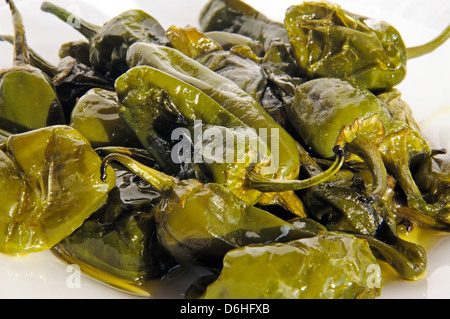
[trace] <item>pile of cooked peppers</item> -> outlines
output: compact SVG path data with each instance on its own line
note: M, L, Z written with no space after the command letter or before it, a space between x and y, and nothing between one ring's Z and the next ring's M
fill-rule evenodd
M154 17L140 10L128 10L99 26L75 16L79 24L71 24L86 40L63 44L58 65L52 65L27 45L22 16L12 0L8 0L15 34L0 37L13 45L14 65L0 71L0 253L12 255L38 252L49 249L64 262L79 265L84 274L118 289L139 296L152 296L194 266L204 271L185 292L185 298L375 298L381 295L384 272L390 271L407 280L417 280L425 275L427 263L426 250L409 235L423 228L446 234L450 229L450 162L444 150L432 150L396 86L405 78L408 60L432 52L450 37L450 25L435 39L419 47L407 48L398 31L389 24L351 13L330 2L305 2L288 8L284 23L275 22L240 0L211 0L200 13L200 28L173 26L165 30ZM250 145L229 161L175 161L173 132L207 132L211 128L234 140L243 137L239 133L249 129L258 133L246 136ZM66 22L74 14L46 1L40 9ZM260 154L251 147L255 142L279 153L276 167L270 154ZM201 140L203 149L218 149L219 139ZM190 139L191 158L196 157L196 141ZM277 138L271 138L271 130L277 131Z

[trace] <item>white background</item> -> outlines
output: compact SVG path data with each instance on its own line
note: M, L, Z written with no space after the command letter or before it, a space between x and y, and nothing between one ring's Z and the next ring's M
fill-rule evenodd
M407 79L397 87L403 92L403 98L410 104L425 135L431 140L433 147L450 149L450 41L430 55L409 61ZM11 257L0 255L0 298L130 298L130 296L106 287L86 277L82 277L80 288L68 288L66 281L72 273L66 271L66 266L57 260L48 252L20 257ZM433 38L450 23L450 0L335 0L347 10L390 22L400 31L407 45L412 46L423 43ZM139 8L144 10L154 17L167 29L170 25L184 26L189 25L198 26L198 15L207 0L137 0L133 1L115 0L54 0L53 2L64 7L81 16L88 21L101 25L111 17L127 9ZM450 298L450 237L444 237L428 251L429 262L427 276L420 281L408 282L398 279L387 281L381 298ZM51 15L40 11L41 1L29 0L15 1L23 15L29 46L55 65L58 60L57 52L62 43L83 38L80 34ZM262 0L248 0L247 2L274 20L283 21L286 8L301 1L285 0L270 1ZM12 34L12 29L9 10L3 2L0 6L0 34ZM12 62L12 47L5 43L0 43L0 68L9 66ZM182 282L179 289L163 293L157 297L182 297L181 293L187 285Z

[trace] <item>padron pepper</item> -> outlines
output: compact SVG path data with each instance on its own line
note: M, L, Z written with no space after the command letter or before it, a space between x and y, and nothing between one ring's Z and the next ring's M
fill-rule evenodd
M63 110L57 95L55 89L47 75L37 68L32 66L30 62L30 58L21 14L17 9L13 1L8 1L12 15L14 30L14 66L0 70L0 128L15 133L19 133L48 126L49 125L64 124L64 117Z
M187 293L187 298L214 299L362 299L373 299L379 296L384 283L379 265L365 240L357 238L350 234L327 232L311 238L301 239L285 243L275 243L263 245L252 245L230 251L224 258L224 266L217 279L204 287L198 285L189 289Z
M361 200L361 191L355 190L359 175L341 170L334 180L309 189L304 201L312 218L319 219L330 231L350 233L360 238L366 239L373 253L378 260L385 262L389 265L404 279L415 280L419 278L425 273L427 266L427 256L423 246L401 239L396 230L396 223L395 219L397 204L391 199L395 184L391 178L390 185L385 195L375 203L368 203Z
M90 58L90 43L82 40L72 41L61 44L58 54L59 58L62 59L69 56L75 59L81 63L87 66L91 67Z
M450 160L448 155L442 156L445 154L437 154L439 155L429 157L421 163L418 168L414 173L413 177L420 190L428 202L450 208Z
M293 103L286 104L286 110L293 126L306 145L323 158L330 158L334 156L333 147L339 145L346 148L349 152L357 155L362 158L371 169L374 178L373 189L368 196L369 200L375 201L383 196L387 186L387 173L378 148L385 134L385 128L389 127L390 118L381 101L369 91L357 87L348 82L338 79L322 78L309 81L297 87Z
M391 25L383 21L376 21L344 10L337 4L321 1L323 2L305 2L291 7L286 11L285 24L294 55L302 72L310 78L327 77L339 78L350 81L364 88L372 90L379 90L391 88L399 84L406 77L407 60L430 52L444 42L450 35L450 26L435 40L418 48L412 48L408 50L399 32Z
M166 35L168 39L170 46L178 50L188 56L194 59L197 59L202 56L209 53L218 51L222 51L224 49L217 42L212 39L208 37L201 31L194 27L179 28L173 25L166 31Z
M413 280L420 278L425 272L427 267L427 253L421 245L401 239L397 232L396 218L399 205L396 200L395 180L389 176L387 190L377 202L371 204L361 198L367 188L371 188L373 181L372 175L364 163L356 162L348 162L334 177L323 183L310 188L304 191L301 197L304 203L309 217L320 222L329 231L352 234L357 237L366 239L375 257L391 266L402 278ZM324 167L331 165L326 161L314 160L305 150L299 147L303 165L306 176L313 176L321 173Z
M270 128L279 130L280 139L271 141L279 146L279 155L269 156L269 162L260 161L253 164L250 168L265 169L260 172L253 170L253 174L236 177L244 181L242 185L255 195L255 191L267 193L274 192L283 192L274 195L286 195L285 199L281 198L278 202L292 211L302 215L301 208L301 203L293 193L285 192L307 187L325 180L334 174L342 164L343 154L337 150L339 154L335 164L329 171L308 181L299 181L293 180L298 172L299 161L294 167L293 161L298 160L298 155L295 142L261 107L257 102L240 89L235 84L175 50L170 48L161 48L150 45L156 53L145 57L154 57L158 60L158 51L162 54L174 54L171 61L179 63L173 65L165 63L160 67L175 74L179 73L180 78L175 77L152 67L146 66L136 67L131 69L116 81L116 88L121 106L121 115L134 130L138 132L143 146L154 134L154 129L148 117L153 118L155 114L161 113L162 108L176 109L183 119L191 122L200 121L205 125L212 125L230 128L251 129L265 145L270 145L266 134L276 134L267 130L261 133L256 130L260 128ZM235 161L223 163L230 168L219 170L218 174L224 176L221 180L235 178L227 173L233 166ZM215 88L201 79L207 80L211 78L219 85L219 79L223 89ZM180 72L184 67L187 72L197 71L197 78L193 78ZM222 105L210 97L199 88L209 92L217 100L221 101ZM254 195L242 200L254 204ZM181 79L191 80L194 85L189 84ZM273 175L277 176L278 180L267 178ZM265 148L273 154L272 149L268 146ZM292 154L293 158L288 158L288 154ZM180 66L180 71L174 70ZM260 202L262 196L257 196ZM230 90L226 91L228 85Z
M67 126L52 126L10 136L7 140L0 144L0 176L1 183L0 192L2 203L0 210L0 252L8 254L19 254L43 251L52 247L80 227L87 218L105 204L109 192L115 184L115 174L113 169L109 167L108 174L109 178L103 182L100 174L101 160L84 137L76 130Z
M238 45L231 47L227 52L217 43L202 32L197 29L192 27L186 28L182 28L171 26L166 33L171 46L191 58L196 60L218 74L227 78L237 84L240 88L253 97L256 101L260 101L267 85L267 77L260 64L259 58L249 45Z
M54 254L66 263L79 265L82 273L110 286L137 296L146 297L152 296L165 286L166 278L169 274L175 278L174 271L181 268L174 258L158 243L154 210L162 197L150 184L142 180L134 174L120 168L115 168L116 176L116 186L110 191L106 204L85 221L81 227L51 249Z
M69 56L62 58L56 66L47 61L32 49L29 49L30 64L44 72L51 80L51 82L54 87L64 112L65 118L65 123L69 124L71 113L78 99L91 89L96 88L108 90L113 90L114 85L112 81L102 76L86 65L74 58ZM5 41L13 43L13 38L10 36L0 36L0 41Z
M306 228L299 228L263 210L242 201L235 196L229 188L216 183L209 183L205 184L195 179L187 180L180 180L144 165L128 156L116 153L112 153L104 158L102 168L103 172L112 161L116 161L130 170L152 185L162 196L161 201L157 207L155 213L158 230L158 240L182 264L196 264L216 268L221 268L223 256L232 249L256 243L286 242L296 239L315 236L315 230L310 231ZM101 174L106 178L107 174Z
M374 179L373 188L368 198L375 201L383 196L387 186L387 170L393 174L406 196L409 207L416 210L437 218L444 222L448 221L448 210L438 205L428 204L424 199L412 176L411 165L431 155L431 150L427 141L421 134L404 104L399 108L399 99L386 99L386 103L368 91L348 82L338 79L322 78L307 82L297 88L294 103L287 105L289 117L293 121L293 125L306 144L322 157L327 158L332 156L332 148L337 145L344 147L351 153L355 154L367 164L371 171Z
M254 53L258 56L264 55L264 49L262 45L259 41L253 40L252 38L235 33L230 32L218 31L213 31L209 32L205 32L205 35L217 43L225 50L229 50L235 46L246 46L251 48Z
M74 15L66 10L49 2L44 2L41 7L43 11L48 12L56 16L66 23L72 18L79 22L79 28L75 26L75 29L81 33L91 43L90 56L90 61L92 66L96 71L113 79L124 73L127 69L126 57L127 51L130 45L136 42L154 42L160 44L167 44L167 40L165 36L165 31L156 19L141 10L129 10L122 13L107 22L101 27L88 22ZM75 25L71 24L72 28Z
M263 44L264 49L267 50L271 42L275 39L280 39L289 44L287 32L283 24L271 20L263 14L240 0L211 0L203 8L199 18L201 27L205 32L216 31L223 31L247 36Z

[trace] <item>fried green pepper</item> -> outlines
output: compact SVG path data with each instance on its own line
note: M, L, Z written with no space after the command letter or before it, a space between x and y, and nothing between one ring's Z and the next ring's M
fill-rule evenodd
M192 27L186 28L179 28L172 25L166 33L172 47L183 53L189 57L196 60L218 74L227 78L235 83L243 90L259 102L267 85L267 77L255 52L248 45L240 45L231 47L229 51L224 51L222 47L213 40L197 29Z
M421 163L417 170L414 173L414 179L419 188L428 202L445 207L450 207L450 160L448 155L446 156L431 156Z
M91 67L90 57L90 46L89 42L80 40L78 41L72 41L64 43L61 46L58 53L59 58L62 59L69 56L75 59L81 63L87 66Z
M223 262L224 266L220 275L217 280L210 284L200 296L194 296L188 292L187 297L197 297L203 299L337 299L372 299L378 297L384 284L379 264L373 255L366 241L347 234L329 232L312 238L302 239L286 243L280 243L264 245L253 245L233 250L226 255Z
M161 195L153 189L153 187L130 172L115 167L117 179L116 185L109 194L106 204L89 218L79 229L52 248L53 253L68 264L76 264L80 266L82 272L108 285L135 295L146 297L151 296L164 286L163 278L180 267L174 259L159 243L156 237L156 224L154 214L154 209L161 199Z
M96 88L108 90L113 90L114 86L113 82L99 74L86 65L71 57L63 57L56 66L47 61L33 50L29 49L30 64L44 72L50 78L62 107L65 115L65 123L69 124L71 113L78 99L91 89ZM13 38L9 36L0 36L0 40L4 40L13 43Z
M381 101L369 91L361 89L348 82L337 79L322 78L306 82L296 89L294 102L286 105L286 109L292 125L303 140L316 153L324 158L330 158L334 156L333 147L340 145L346 148L349 152L357 155L363 159L371 169L374 177L374 188L369 196L375 201L383 196L387 186L387 173L378 148L390 123L390 118Z
M18 133L40 128L50 125L64 124L64 114L53 85L48 77L39 69L31 66L22 18L13 1L8 1L12 15L14 30L14 66L0 71L0 128L14 133Z
M362 195L368 189L372 189L373 177L367 166L359 162L348 162L333 178L326 182L303 191L302 199L309 217L320 222L329 231L350 233L357 237L366 239L374 254L378 260L385 262L389 265L403 278L413 280L420 278L425 273L427 266L427 257L426 252L422 246L404 240L397 234L396 219L400 205L397 201L395 179L390 176L388 180L388 187L382 197L376 203L367 203ZM331 164L324 162L319 164L304 150L300 146L299 151L301 155L306 177L322 173L322 166L326 167Z
M391 88L402 82L406 75L407 60L427 53L443 43L450 35L450 26L443 33L439 39L418 49L408 50L400 34L394 27L383 21L375 21L344 10L337 4L326 2L306 2L290 7L286 13L285 24L294 54L300 68L309 78L326 77L333 77L348 80L370 90Z
M235 46L246 46L251 48L254 53L258 56L264 55L264 49L262 45L259 41L253 40L252 38L235 33L220 31L211 31L204 34L209 38L213 40L221 46L225 50L229 50Z
M405 194L410 208L429 215L446 223L448 222L448 210L444 207L426 202L412 176L411 167L415 162L419 162L432 154L428 141L421 134L411 116L410 111L398 98L377 97L367 90L362 89L346 81L335 79L322 78L310 81L298 87L294 103L287 107L288 113L298 133L310 147L321 156L326 158L332 156L331 148L337 144L362 158L371 169L374 179L374 187L370 196L374 201L380 198L386 189L387 171L392 173Z
M223 49L219 44L205 35L205 34L194 27L189 27L183 28L172 26L165 32L171 46L176 49L190 57L196 59L206 54L217 51L222 51Z
M262 43L266 51L273 39L280 39L289 44L289 41L286 30L283 24L271 20L264 15L240 0L212 0L205 5L200 15L200 26L205 32L214 31L222 31L240 34L249 37Z
M71 114L70 126L74 127L86 137L94 148L110 146L139 147L141 145L135 134L122 119L119 115L119 105L116 92L97 88L90 90L78 100Z
M106 202L108 193L115 184L115 174L111 167L108 171L109 177L105 182L101 180L100 171L101 159L94 151L87 140L75 129L65 126L53 126L15 135L12 135L0 145L0 180L2 180L0 191L2 202L0 210L0 252L8 254L18 254L42 251L50 248L72 233L76 229L81 226L86 219Z
M127 51L130 45L136 42L154 42L160 44L167 44L167 40L165 36L165 31L159 23L152 17L141 10L128 10L115 17L107 22L101 27L90 23L76 16L76 20L80 23L80 27L75 29L88 39L91 45L90 54L90 61L92 66L96 71L113 79L125 72L128 68L126 62L126 57ZM66 23L73 14L64 9L49 2L44 2L41 7L43 11L48 12L56 16Z
M225 81L222 85L232 85L232 89L244 96L240 100L225 91L213 92L224 95L215 97L232 107L234 112L243 114L248 123L255 123L255 126L250 126L211 98L198 88L159 70L148 66L133 67L116 81L116 90L121 104L120 113L126 122L134 129L144 146L152 153L149 142L155 141L155 130L153 125L155 116L166 110L172 109L184 119L191 122L200 121L204 124L237 129L250 129L264 145L269 145L267 138L267 130L261 134L256 131L257 125L271 126L281 132L279 141L273 140L272 143L280 143L280 157L284 159L278 159L278 154L271 156L273 148L266 147L269 156L250 165L245 158L243 164L252 169L253 174L243 171L240 176L233 176L229 170L235 170L235 162L240 158L222 162L215 174L215 181L220 182L233 179L244 181L237 184L237 191L247 189L242 199L253 205L255 201L255 196L260 199L259 192L280 192L307 187L325 180L334 174L342 164L343 154L339 152L335 165L323 174L306 181L297 181L290 177L298 171L298 167L292 166L292 159L283 154L281 148L288 147L292 142L295 149L290 149L289 153L298 158L296 145L287 134L281 135L285 131L275 123L273 119L268 122L263 121L270 117L253 99L249 97L232 82L216 74L198 63L202 68L219 79ZM288 202L278 202L303 216L300 203L293 193L288 193ZM225 100L227 95L243 106L247 103L248 114L243 113L244 109ZM200 79L191 78L197 85L212 90L216 90ZM197 62L184 56L179 56L189 63ZM280 180L284 177L284 181L274 180L267 177L276 175ZM164 167L167 163L162 162L160 167ZM174 57L173 61L180 61ZM292 173L285 173L288 169ZM179 63L178 66L186 66Z
M155 212L156 221L158 226L158 239L182 265L196 263L210 267L221 267L223 257L229 250L255 243L284 242L302 238L315 236L315 232L307 229L298 228L287 222L263 210L247 204L236 197L229 188L215 183L204 184L197 180L181 180L165 174L144 165L128 156L114 153L107 156L103 161L103 171L111 161L117 161L149 183L163 196Z

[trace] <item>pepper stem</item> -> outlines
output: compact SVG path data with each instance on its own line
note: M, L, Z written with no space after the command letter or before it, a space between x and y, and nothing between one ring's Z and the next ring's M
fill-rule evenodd
M409 208L416 210L434 217L439 217L439 214L442 208L436 205L432 205L427 203L424 198L420 190L415 182L410 170L408 164L405 160L401 160L396 162L391 169L398 181L406 196L407 203Z
M46 1L42 3L41 8L42 11L50 13L54 15L64 22L71 26L79 32L91 42L96 35L101 32L101 27L86 21L63 8L56 5L50 2Z
M24 26L22 16L12 0L6 0L6 3L9 4L10 10L12 15L14 34L14 42L13 40L14 48L14 65L18 65L29 64L29 55Z
M56 75L58 71L56 67L49 62L47 61L43 58L36 52L30 48L28 48L29 54L29 63L33 66L39 69L49 76L50 77L52 77ZM0 41L4 41L14 45L14 37L9 35L0 35Z
M143 179L148 182L160 192L164 192L169 190L173 188L176 184L178 180L171 176L167 175L149 167L144 165L128 156L121 154L114 153L109 155L104 158L101 167L101 177L104 182L107 177L107 167L112 161L116 161Z
M345 156L343 148L338 145L334 150L337 155L335 162L329 169L313 177L303 180L279 180L266 178L254 172L249 172L248 179L248 186L253 189L263 192L282 192L298 190L309 188L324 182L333 177L341 168L345 160Z
M429 42L422 45L413 47L407 48L407 55L408 59L413 59L427 54L432 52L447 41L450 37L450 25L448 25L441 34L440 34L435 38Z
M351 142L346 145L346 149L350 152L362 158L364 162L368 167L371 172L373 179L373 186L371 192L366 198L366 202L371 203L375 202L381 199L384 195L387 189L388 185L388 175L382 158L377 147L373 144L369 138L363 135L359 135Z

